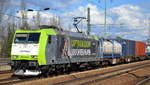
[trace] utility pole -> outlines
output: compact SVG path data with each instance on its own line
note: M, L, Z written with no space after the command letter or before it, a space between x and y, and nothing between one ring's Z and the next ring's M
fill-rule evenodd
M107 17L107 1L105 0L105 14L104 21L105 33L106 38L107 36L107 30L108 32L107 27L107 19L106 21Z
M149 23L148 34L148 38L147 43L150 43L150 17L149 19Z
M90 8L88 6L88 8L87 11L88 9L87 16L87 33L89 36L91 31L90 18Z

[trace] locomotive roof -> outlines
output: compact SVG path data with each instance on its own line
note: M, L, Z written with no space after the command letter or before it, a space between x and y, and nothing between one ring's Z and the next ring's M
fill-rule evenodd
M60 34L64 35L62 34L72 37L85 38L93 39L98 40L100 39L96 36L92 35L88 35L84 33L80 33L68 31L58 31L58 34L62 35Z
M48 34L52 35L56 35L58 33L53 29L40 29L38 30L16 30L16 33L33 33L42 32L46 32Z
M86 38L98 40L99 38L97 36L91 35L90 36L83 33L80 33L68 31L61 31L51 28L47 29L43 29L35 30L17 30L16 33L29 33L42 32L46 32L47 34L54 35L60 34L61 35L65 35L73 37Z

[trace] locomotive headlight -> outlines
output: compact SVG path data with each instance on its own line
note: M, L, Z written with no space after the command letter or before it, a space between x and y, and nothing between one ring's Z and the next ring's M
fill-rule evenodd
M35 55L33 55L32 58L37 58L37 56Z

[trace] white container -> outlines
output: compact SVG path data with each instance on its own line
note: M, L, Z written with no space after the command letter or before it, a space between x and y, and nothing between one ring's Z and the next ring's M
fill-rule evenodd
M104 41L103 44L103 54L105 55L109 55L113 53L113 44L109 41Z
M119 54L120 56L122 52L122 48L121 44L115 41L114 44L114 54Z
M122 47L121 44L116 41L113 42L109 41L104 41L103 44L103 54L106 55L117 54L121 55L122 51Z

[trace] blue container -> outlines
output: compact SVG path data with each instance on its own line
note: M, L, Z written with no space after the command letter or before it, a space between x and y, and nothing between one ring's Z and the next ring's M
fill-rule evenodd
M127 43L127 56L135 56L135 49L136 51L135 46L136 48L135 43L137 42L129 40L128 40L126 41Z
M116 40L122 44L122 57L131 56L135 56L135 41L123 39L119 40Z

